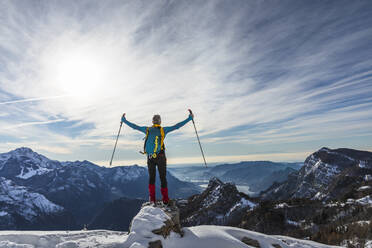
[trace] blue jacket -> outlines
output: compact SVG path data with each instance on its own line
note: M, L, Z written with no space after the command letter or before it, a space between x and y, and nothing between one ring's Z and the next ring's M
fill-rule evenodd
M161 150L161 144L160 146L161 139L161 135L160 128L153 126L149 127L145 126L139 126L133 123L128 121L124 116L121 120L130 127L143 133L146 134L148 128L149 132L148 137L146 144L145 150L148 154L150 156L154 154L154 153L158 154ZM172 126L167 127L163 127L164 133L164 137L170 132L171 132L180 128L183 126L193 118L190 114L189 117L183 121L180 122Z

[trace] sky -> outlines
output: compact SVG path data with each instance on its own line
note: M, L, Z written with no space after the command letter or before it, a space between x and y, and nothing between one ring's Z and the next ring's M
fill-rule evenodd
M126 113L127 119L141 126L150 126L153 114L161 114L163 126L170 126L188 117L188 108L192 109L207 161L219 163L248 160L303 161L309 155L322 147L338 148L345 147L372 151L372 1L299 1L295 0L209 1L98 1L1 0L0 6L0 154L24 145L55 160L89 160L104 166L109 164L122 113ZM168 164L202 163L202 158L191 121L184 127L168 135L165 141ZM145 157L138 152L143 149L143 134L123 125L113 165L146 164Z

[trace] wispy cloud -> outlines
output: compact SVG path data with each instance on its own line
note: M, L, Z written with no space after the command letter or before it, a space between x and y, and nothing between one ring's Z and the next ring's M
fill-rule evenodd
M98 161L108 158L122 112L127 112L128 119L143 125L149 125L153 113L162 114L164 125L171 125L187 117L187 108L192 108L196 115L195 119L208 155L228 158L225 147L232 142L247 146L259 146L260 152L276 156L269 152L272 144L279 146L284 142L289 143L286 154L304 152L297 147L298 142L307 142L306 151L316 150L332 139L339 139L341 147L343 138L372 135L371 115L372 96L372 64L370 38L372 33L370 12L372 4L367 1L359 2L343 1L339 2L257 1L209 1L201 3L186 1L158 1L150 3L142 1L91 1L87 2L61 1L22 2L4 1L0 3L0 31L0 104L2 108L0 115L0 133L16 139L29 137L21 142L46 142L55 147L62 146L67 157L67 151L71 151L71 159L82 156ZM124 127L119 152L130 160L142 159L137 152L141 147L143 135ZM195 142L193 128L189 126L167 137L167 144L174 146ZM185 146L172 154L181 161L185 153L194 155L199 150ZM11 134L1 131L6 127L16 127L20 125L24 127ZM355 140L353 147L359 148L362 141ZM33 138L28 134L32 128Z

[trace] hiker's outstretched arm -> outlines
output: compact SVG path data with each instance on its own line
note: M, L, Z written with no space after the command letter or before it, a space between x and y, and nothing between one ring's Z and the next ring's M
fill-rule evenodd
M180 128L186 124L188 122L192 120L192 115L189 115L189 117L183 121L180 122L172 126L166 127L164 127L164 131L165 135L168 133Z
M145 126L139 126L133 123L128 121L127 119L126 121L125 115L124 113L121 120L130 127L141 132L146 133L146 131L147 127Z

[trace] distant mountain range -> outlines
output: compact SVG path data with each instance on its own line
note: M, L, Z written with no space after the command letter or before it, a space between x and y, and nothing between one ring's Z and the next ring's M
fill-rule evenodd
M0 228L11 229L31 228L41 221L37 219L43 215L45 222L44 229L50 229L45 216L52 218L66 214L70 218L63 218L58 228L79 228L86 224L90 223L109 202L123 197L132 198L147 199L148 195L147 189L148 179L147 168L136 166L121 166L109 168L99 166L87 161L63 162L52 160L27 148L19 148L7 153L0 154ZM170 196L174 198L183 198L200 192L199 187L191 183L180 181L168 172L167 177L170 190Z
M202 184L208 183L211 178L217 177L224 182L232 182L238 185L248 186L251 192L259 192L265 190L275 182L284 182L288 177L288 175L300 169L303 163L279 163L268 161L245 161L240 163L230 164L223 164L208 168L191 166L178 168L169 168L170 171L176 176L182 180Z

